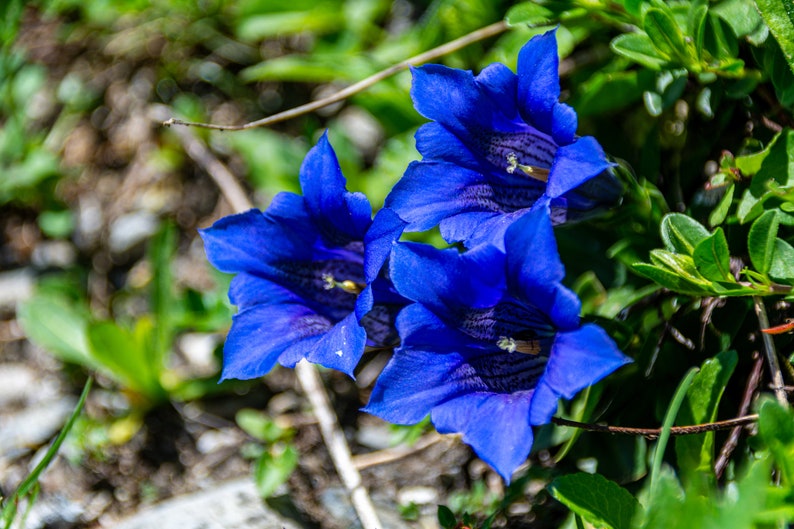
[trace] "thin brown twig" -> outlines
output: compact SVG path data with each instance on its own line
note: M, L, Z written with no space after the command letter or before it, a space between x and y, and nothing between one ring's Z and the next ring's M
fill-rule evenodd
M238 131L265 126L297 117L303 115L348 98L397 73L416 65L432 60L456 51L473 43L497 35L509 28L505 21L499 21L454 40L393 65L377 73L324 98L251 122L240 125L220 125L207 123L191 122L175 118L171 118L162 122L163 126L180 125L198 127L209 129L227 131Z
M383 527L379 520L366 488L363 486L360 474L354 465L349 447L341 429L336 415L331 406L328 393L321 380L316 368L307 362L301 362L295 367L295 372L304 393L311 403L314 413L317 418L323 438L338 474L350 497L363 529L379 529ZM181 129L176 132L185 149L194 161L206 171L216 183L234 210L238 213L252 208L251 203L242 187L230 172L189 129ZM157 114L163 111L162 107L154 107L150 114L158 121Z
M772 383L772 388L778 402L784 407L788 407L788 401L784 385L783 377L772 337L771 335L762 332L761 337L764 345L764 349ZM765 307L761 296L753 296L753 302L760 329L769 329L769 323Z
M764 359L758 352L754 352L754 364L750 376L748 377L738 413L739 417L745 415L750 408L753 399L758 388L762 373ZM729 460L730 456L738 444L742 428L741 426L735 426L731 431L728 438L723 445L714 466L715 474L717 479L721 478Z
M552 422L558 425L578 428L590 431L604 432L613 434L640 435L649 439L656 439L661 433L663 428L643 428L627 427L582 423L561 418L553 417ZM758 414L752 414L727 420L695 425L679 426L675 426L671 428L670 435L690 435L713 431L721 430L754 423L758 418Z
M402 445L373 452L353 456L353 463L359 470L375 466L391 463L426 449L433 445L438 443L446 438L438 433L431 433L419 439L412 446L406 446Z

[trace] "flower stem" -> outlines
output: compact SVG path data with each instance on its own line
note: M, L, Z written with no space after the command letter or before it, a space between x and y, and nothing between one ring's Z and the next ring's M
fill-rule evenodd
M438 58L458 50L471 44L499 34L509 28L505 21L500 21L470 33L459 38L395 64L337 92L329 96L267 117L262 119L240 125L221 125L206 123L184 121L176 118L171 118L163 122L163 126L180 125L198 127L216 130L237 131L266 126L303 115L348 98L395 74L407 69L411 66L418 65Z

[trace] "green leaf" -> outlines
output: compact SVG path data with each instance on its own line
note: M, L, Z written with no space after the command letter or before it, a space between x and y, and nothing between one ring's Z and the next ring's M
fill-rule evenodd
M711 235L706 228L690 217L686 215L678 213L671 213L664 217L661 224L661 236L667 250L673 252L690 256L692 255L696 246L702 241Z
M766 201L775 197L780 193L790 189L794 189L794 131L786 130L774 139L766 149L768 151L759 167L748 188L743 195L737 207L737 216L740 222L744 223L754 219L764 211ZM739 161L737 157L737 167Z
M681 425L702 424L716 420L719 402L738 361L738 357L736 351L727 351L703 362L700 371L693 380L677 419L677 424ZM693 473L701 472L711 475L714 456L714 432L706 432L701 434L676 437L675 447L679 466L684 472Z
M289 444L279 451L276 450L263 452L257 460L254 466L254 477L257 490L261 497L266 498L271 496L275 493L277 488L287 480L297 465L298 459L298 455L297 451L293 445Z
M759 217L752 225L749 231L748 238L748 252L752 263L756 271L764 275L768 273L771 266L779 224L778 214L776 210L769 210Z
M787 483L794 484L794 417L790 408L785 408L771 398L767 398L760 404L759 411L758 427L760 437L769 448Z
M174 294L171 266L176 249L176 243L177 231L172 224L166 223L150 241L149 252L149 259L153 272L150 295L152 314L155 326L149 362L157 366L161 366L166 353L170 350L176 331L174 324L178 308Z
M664 267L695 284L701 285L705 288L711 283L702 276L697 269L691 257L684 255L674 253L659 249L655 249L650 252L650 256L652 264Z
M769 271L769 275L773 280L789 284L794 284L794 247L778 237L775 241L775 246L772 260Z
M730 269L730 255L727 241L722 228L717 228L714 233L699 243L695 248L693 255L693 260L696 267L700 274L707 279L714 281L733 281L734 279Z
M784 54L788 63L790 69L794 72L794 4L789 0L756 0L756 5Z
M686 46L683 35L680 29L671 14L664 10L656 8L650 8L645 13L643 21L643 28L653 44L663 57L673 58L687 64L688 55Z
M437 511L437 516L439 524L443 529L454 529L457 524L457 520L452 510L447 507L443 505L439 505Z
M697 59L700 60L702 53L704 37L706 17L708 10L708 4L706 0L694 0L690 6L687 17L687 31L688 35L692 40L694 44Z
M98 365L91 356L87 335L88 317L78 312L72 305L58 298L41 296L37 295L19 305L17 315L21 325L27 337L35 344L51 352L64 361L78 364L87 367L94 368Z
M112 322L99 322L88 326L88 340L91 347L92 355L111 376L122 384L155 401L159 401L166 395L159 381L159 366L150 365L146 343L141 342L143 337L124 329ZM143 330L145 325L138 328Z
M650 38L645 33L627 33L619 36L612 40L610 46L613 51L617 54L623 56L649 68L655 70L659 70L669 61L664 56L660 55Z
M709 224L712 226L718 226L725 220L732 204L732 203L736 185L732 183L728 185L726 190L718 204L709 216Z
M681 519L681 508L685 499L685 493L673 470L666 465L661 468L655 484L654 494L648 494L644 504L645 510L638 510L631 526L646 529L667 529L679 526ZM693 520L686 519L688 523ZM650 484L646 485L646 491ZM696 524L691 527L698 527Z
M709 8L711 12L718 16L730 26L737 37L742 38L759 30L765 24L752 1L744 0L723 0Z
M531 26L546 24L553 22L554 18L554 13L544 7L533 2L524 2L510 8L506 15L505 20L509 26L526 25L533 25Z
M274 443L278 441L287 439L292 436L288 431L278 426L275 421L264 413L260 411L248 408L238 410L235 416L236 422L240 428L253 437L261 441L269 443Z
M708 295L708 292L704 290L701 286L693 283L666 268L646 263L636 263L631 266L633 270L660 285L670 290L681 293L695 295Z
M760 171L762 164L781 135L782 134L778 132L762 150L749 154L738 156L735 159L735 166L746 176L751 176Z
M552 496L588 522L599 528L622 529L630 529L632 520L639 506L638 502L629 492L613 482L598 474L578 473L556 478L549 486Z

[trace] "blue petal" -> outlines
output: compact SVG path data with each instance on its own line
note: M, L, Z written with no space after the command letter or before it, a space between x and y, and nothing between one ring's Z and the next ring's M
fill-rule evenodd
M495 245L500 251L504 251L504 236L508 227L527 211L522 211L510 213L497 213L485 211L487 212L471 212L463 213L443 219L440 223L440 229L443 239L449 243L463 241L468 249L485 244Z
M559 148L550 172L546 192L549 197L559 197L565 193L576 188L588 180L598 175L613 165L607 160L602 148L593 137L588 136L580 138L572 144L564 146Z
M552 30L544 34L533 37L522 49L519 53L517 66L519 103L522 114L526 121L547 132L552 132L554 119L553 110L558 101L560 94L558 67L559 62L556 38L556 30Z
M243 272L238 274L232 279L229 290L229 299L232 304L238 306L241 311L252 306L265 303L272 304L291 302L302 302L301 298L298 295L282 286L270 280Z
M461 433L464 441L472 447L479 457L492 466L508 484L515 469L525 461L530 452L533 441L533 433L528 419L532 391L523 391L510 394L472 393L446 402L433 409L431 418L439 433Z
M530 406L529 419L530 424L537 425L549 424L553 415L555 414L558 408L559 395L543 380L541 380L533 394Z
M415 135L417 151L422 155L424 161L443 161L455 164L476 171L480 169L482 165L481 161L472 152L469 147L464 144L461 139L443 125L436 122L432 122L423 125L418 129Z
M582 389L593 384L623 365L630 363L631 359L622 354L607 333L596 324L586 324L576 330L557 333L543 380L558 395L569 400Z
M364 352L366 344L366 333L363 327L359 324L355 313L352 313L335 325L326 333L321 338L306 356L307 361L321 365L327 368L341 371L354 379L354 370Z
M443 313L453 311L460 307L491 307L501 299L504 289L504 255L492 246L481 246L462 255L455 249L439 250L429 245L410 243L396 244L393 250L391 265L391 278L398 292L408 299L420 302L433 309Z
M393 210L408 223L406 231L424 231L436 226L443 218L467 211L486 211L488 204L494 202L489 196L493 192L485 183L481 174L450 163L440 162L412 162L401 179L394 187L386 199L385 206Z
M234 273L242 271L253 272L262 270L263 264L270 258L265 245L258 244L262 234L270 230L269 224L261 211L253 209L246 212L225 217L214 223L212 227L199 231L204 243L208 260L221 272Z
M403 349L415 349L419 350L432 349L433 354L457 352L461 353L470 349L477 350L480 345L442 320L435 314L420 304L416 303L404 308L397 317L396 326L402 342Z
M310 212L321 230L328 226L354 240L362 240L364 234L371 224L371 207L364 194L347 192L345 179L342 173L335 153L329 142L326 131L321 137L316 146L311 149L304 159L300 172L301 187ZM336 233L322 233L332 241L336 241Z
M365 249L364 267L367 284L373 282L391 253L393 243L399 239L407 224L392 210L388 208L383 208L376 215L364 239Z
M551 133L554 140L558 145L567 145L573 142L578 125L578 119L575 110L567 104L562 103L558 103L554 105L552 112L552 128Z
M509 119L515 120L519 120L519 112L516 103L517 98L518 80L517 76L506 66L500 63L493 63L482 70L480 74L476 76L475 80L484 95L497 105L502 114Z
M428 415L435 406L456 394L460 389L447 383L449 376L460 364L461 358L455 354L443 354L398 348L378 378L367 405L363 410L385 420L397 424L415 424Z
M318 336L330 329L331 323L306 307L298 304L280 304L276 305L258 305L243 311L234 316L233 323L224 347L224 364L221 380L230 378L247 379L259 377L270 371L277 361L287 365L295 363L307 353L318 340Z

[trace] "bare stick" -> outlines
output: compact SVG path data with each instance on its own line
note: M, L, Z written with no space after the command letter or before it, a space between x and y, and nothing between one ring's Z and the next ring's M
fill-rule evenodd
M650 439L656 439L661 433L663 428L645 428L625 427L595 424L582 423L561 418L553 417L552 422L558 425L578 428L590 431L596 431L617 434L636 435L640 435ZM670 435L689 435L731 428L746 425L757 421L759 415L753 414L728 420L694 425L672 427L670 431Z
M163 122L163 126L180 125L198 127L216 130L237 131L266 126L303 115L348 98L395 74L408 68L440 57L456 51L473 43L501 33L508 28L506 22L499 21L452 41L417 55L387 68L339 91L329 96L259 120L240 125L221 125L186 121L175 118L171 118Z
M787 408L788 402L782 374L778 360L772 337L769 334L761 332L761 336L763 341L765 354L770 373L773 391L779 403ZM762 298L758 296L754 296L753 301L756 314L761 329L769 329L769 324L768 319Z
M317 417L324 440L340 478L350 495L354 507L364 529L378 529L382 527L366 489L362 484L361 477L353 462L348 444L339 426L338 420L330 404L330 399L315 367L308 363L301 361L295 368L297 378ZM194 161L210 175L232 207L238 213L250 209L252 205L239 183L225 166L213 156L204 144L187 129L175 129L185 149ZM153 116L162 111L162 107L152 109Z
M740 416L745 415L749 409L759 384L763 367L763 357L755 351L753 368L747 381L738 414ZM736 447L742 430L742 426L736 426L731 431L728 438L721 449L717 460L714 467L716 477L720 479L726 467L731 454Z
M329 397L316 368L303 359L294 367L302 387L310 402L317 417L323 438L333 460L338 473L351 498L354 507L364 529L377 529L382 527L366 489L362 484L361 477L353 462L349 447L343 433L339 427L338 420L331 406Z
M360 470L362 469L394 462L426 449L435 444L445 439L445 436L436 433L432 433L421 438L412 445L407 447L403 445L354 456L353 461L354 465Z

